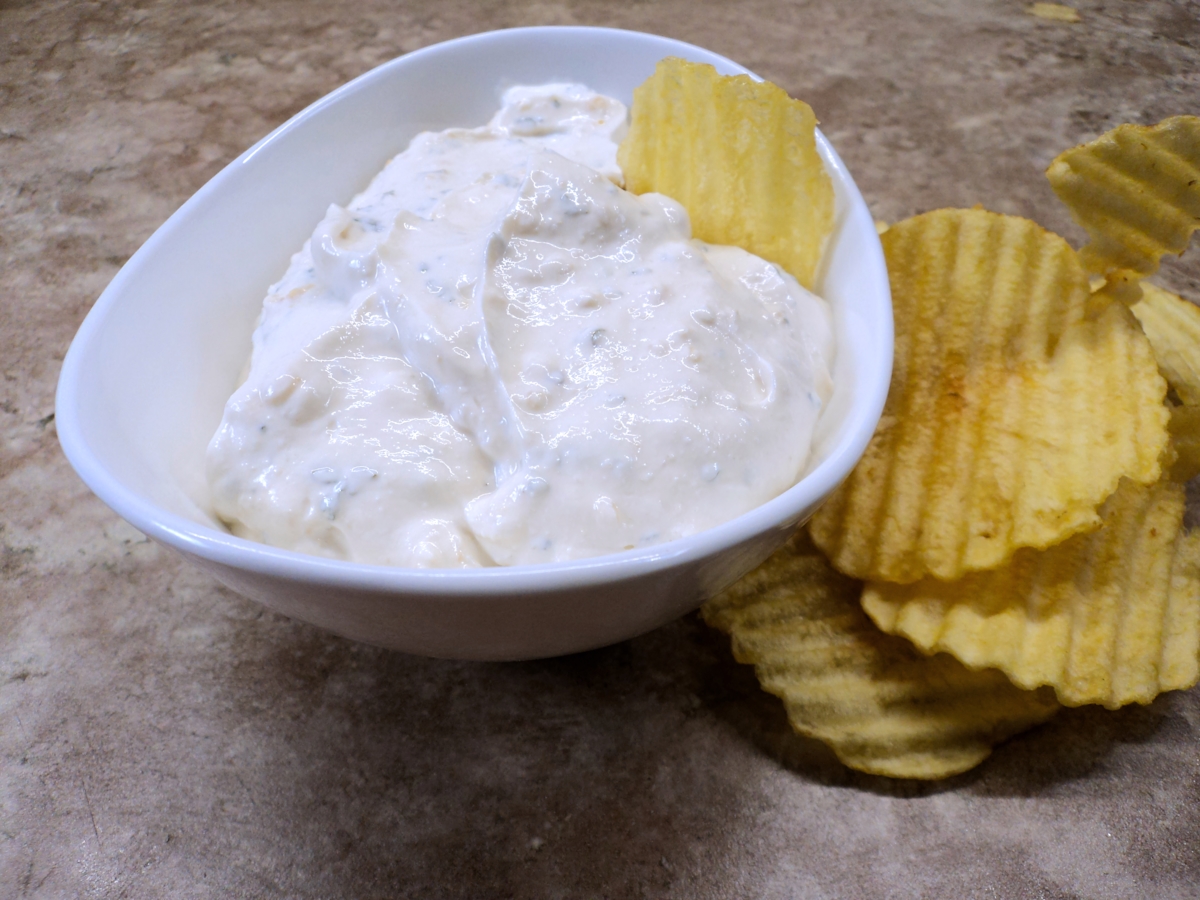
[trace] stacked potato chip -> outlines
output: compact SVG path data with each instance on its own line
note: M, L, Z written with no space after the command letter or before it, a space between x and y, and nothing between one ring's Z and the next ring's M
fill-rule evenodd
M1061 702L1071 705L1097 703L1113 708L1132 702L1147 703L1162 691L1190 687L1200 676L1200 537L1183 531L1184 491L1180 482L1200 470L1200 440L1195 403L1200 396L1200 310L1163 290L1139 284L1166 252L1182 252L1200 220L1200 119L1179 116L1152 128L1125 125L1056 159L1046 174L1092 240L1079 255L1081 269L1103 277L1102 287L1087 300L1085 318L1098 331L1082 343L1075 401L1065 398L1034 433L1044 444L1030 448L1024 462L1050 469L1062 434L1093 431L1109 449L1131 440L1138 461L1108 466L1109 455L1088 452L1070 463L1078 476L1093 485L1085 506L1102 497L1090 521L1071 515L1071 505L1052 501L1045 511L1084 525L1064 527L1049 541L1012 540L1003 559L987 565L964 565L957 573L931 563L923 573L870 566L862 606L882 630L907 637L925 652L948 651L971 667L999 667L1020 687L1052 686ZM813 526L820 545L843 557L841 534L874 525L848 511L843 499L819 512ZM1164 386L1153 386L1154 359L1184 405L1163 404ZM892 283L901 297L912 287L898 260ZM855 473L845 492L872 491ZM1119 382L1107 378L1113 366L1124 366ZM1131 318L1120 301L1136 301ZM929 516L933 504L924 501L919 516ZM1025 386L1021 396L1034 397L1037 386Z
M803 530L766 563L703 607L702 614L709 624L731 634L735 659L754 665L762 688L782 699L794 729L828 744L845 765L872 773L905 778L937 778L969 769L987 757L997 742L1049 718L1059 708L1052 691L1020 691L998 670L972 671L947 654L925 657L906 640L880 632L859 607L862 583L835 571Z
M1183 532L1184 480L1200 471L1200 309L1140 281L1166 252L1181 252L1200 221L1200 120L1182 116L1150 129L1125 126L1054 161L1047 175L1092 239L1082 253L1029 220L977 210L935 210L884 229L881 236L891 280L896 320L896 352L890 393L878 429L854 473L800 535L758 570L704 606L705 620L731 634L736 659L754 664L763 688L782 697L795 730L824 740L848 766L896 777L942 778L978 764L998 741L1051 715L1059 703L1121 705L1194 684L1200 676L1200 536ZM702 237L739 243L812 283L812 254L787 254L764 235L787 217L788 238L819 249L831 226L809 108L776 89L675 60L666 62L634 97L632 128L620 156L631 188L666 192L686 205ZM734 133L737 152L718 149ZM1100 290L1090 291L1088 274L1100 276ZM776 191L749 189L765 179Z

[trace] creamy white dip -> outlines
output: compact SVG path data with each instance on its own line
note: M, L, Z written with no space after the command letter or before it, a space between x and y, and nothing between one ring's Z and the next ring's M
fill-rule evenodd
M623 104L574 84L511 88L488 126L420 134L346 208L332 207L264 301L246 379L229 400L207 455L213 508L235 533L267 544L360 562L427 567L531 564L593 556L669 541L729 520L775 497L794 483L805 469L815 422L831 393L832 334L828 305L778 268L740 249L691 240L688 216L680 205L661 195L624 192L615 153L627 119Z

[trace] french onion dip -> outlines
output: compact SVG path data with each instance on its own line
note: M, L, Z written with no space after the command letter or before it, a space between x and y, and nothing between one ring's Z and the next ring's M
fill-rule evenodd
M686 211L664 195L626 193L615 154L627 122L623 104L575 84L511 88L486 127L419 134L347 207L332 206L264 302L245 382L232 395L207 453L213 508L236 534L274 546L361 562L416 567L521 565L591 557L670 541L727 521L775 497L795 483L806 466L816 422L832 391L833 338L828 305L775 266L739 248L707 245L692 238Z

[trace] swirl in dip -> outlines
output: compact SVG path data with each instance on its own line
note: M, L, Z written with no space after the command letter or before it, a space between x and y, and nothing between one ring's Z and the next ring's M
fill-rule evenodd
M265 299L246 379L230 398L207 454L213 508L237 535L284 548L367 563L423 567L533 564L613 553L679 538L739 516L792 486L806 467L816 421L832 392L833 333L827 304L785 272L744 250L694 241L685 209L663 195L624 192L615 154L627 120L623 104L574 84L511 88L486 127L419 134L345 209L333 205Z

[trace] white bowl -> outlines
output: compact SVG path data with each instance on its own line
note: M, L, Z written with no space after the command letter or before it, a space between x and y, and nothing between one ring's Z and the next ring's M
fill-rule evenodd
M609 29L544 27L499 31L454 40L405 55L366 73L304 110L231 163L176 212L123 267L87 315L64 361L56 398L57 429L64 452L80 476L105 503L150 538L170 546L235 590L285 614L360 640L429 656L477 659L515 659L556 655L602 646L643 633L687 612L764 560L845 478L861 455L880 415L890 379L893 336L889 287L881 249L869 210L839 157L819 133L818 148L836 187L837 215L818 290L833 304L837 343L834 399L823 417L812 463L803 479L779 497L730 522L681 540L615 555L547 565L469 570L416 570L334 561L261 545L232 536L209 513L203 476L205 449L249 352L251 333L264 296L331 202L346 203L417 131L484 124L497 106L502 88L515 83L578 81L630 104L633 90L668 54L709 63L725 74L747 73L743 67L701 48L657 36Z

